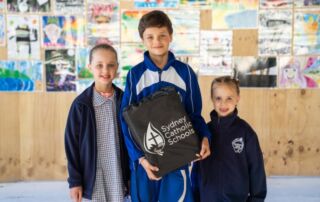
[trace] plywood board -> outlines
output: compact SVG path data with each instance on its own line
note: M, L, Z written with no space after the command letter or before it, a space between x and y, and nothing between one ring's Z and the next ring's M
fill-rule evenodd
M245 30L233 30L233 56L257 56L258 50L258 30L256 29L247 29Z

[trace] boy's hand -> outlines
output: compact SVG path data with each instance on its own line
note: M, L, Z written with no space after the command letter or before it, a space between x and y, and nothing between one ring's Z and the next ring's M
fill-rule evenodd
M82 200L82 187L80 186L76 187L72 187L70 190L70 196L73 201L74 202L81 202Z
M206 158L211 154L210 149L209 142L207 137L205 137L202 139L201 148L200 154L196 155L200 158L198 159L196 160L202 160Z
M140 159L139 157L139 162L145 170L147 174L149 179L152 180L160 180L161 178L161 177L159 178L154 175L153 171L159 171L159 168L155 166L151 165L145 157L141 157Z

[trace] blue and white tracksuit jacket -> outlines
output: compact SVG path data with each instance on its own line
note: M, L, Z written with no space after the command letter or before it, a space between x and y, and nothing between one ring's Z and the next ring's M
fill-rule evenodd
M190 118L197 133L203 137L208 137L209 141L211 135L201 114L202 104L200 91L196 76L192 69L188 65L176 60L174 54L169 52L168 62L163 69L158 68L152 61L148 52L144 52L144 61L140 63L130 70L127 76L126 86L122 102L121 111L130 104L139 102L143 98L166 86L173 86L181 96L186 111ZM131 136L129 129L121 115L121 123L125 141L129 154L130 159L131 177L131 196L133 201L142 201L153 202L158 201L162 202L173 201L193 201L190 178L191 174L187 165L162 177L161 181L153 181L149 180L144 168L138 163L138 159L144 155L143 151L135 143Z

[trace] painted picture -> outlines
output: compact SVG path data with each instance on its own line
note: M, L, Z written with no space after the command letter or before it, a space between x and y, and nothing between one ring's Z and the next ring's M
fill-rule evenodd
M138 32L138 26L140 18L149 11L147 10L123 10L121 14L121 43L140 43L141 41L141 39Z
M320 0L295 0L294 3L296 7L315 7L320 6Z
M42 91L43 87L43 78L42 61L13 61L0 61L0 91L28 91L32 92L37 91Z
M77 81L77 92L81 92L91 85L93 81L93 76L91 72L88 67L89 63L89 51L91 51L87 48L78 48L76 51L76 58L77 76L78 80Z
M183 10L171 10L167 11L167 13L172 22L174 32L173 33L173 37L174 39L170 45L170 49L177 55L194 56L199 55L200 47L200 11L196 9L194 10L187 9ZM185 15L181 15L181 12L185 13Z
M243 87L277 87L277 61L276 57L234 57L233 66L236 76L239 80L240 86Z
M293 4L293 0L260 0L260 8L288 8L292 8Z
M126 44L121 44L120 60L119 73L119 77L121 81L122 82L120 82L122 86L125 86L126 78L128 71L134 66L139 63L143 61L143 53L145 52L145 48L143 44L139 43L124 43Z
M212 29L226 29L249 28L257 28L257 24L258 4L259 6L258 0L244 0L240 1L236 0L227 0L225 1L216 1L212 2Z
M195 73L197 74L199 73L200 65L200 57L198 56L176 56L176 59L184 63L188 64L188 66L192 68Z
M181 7L185 6L192 7L196 6L197 7L201 7L210 6L212 1L213 0L180 0L180 5Z
M75 54L74 50L70 49L62 49L58 50L45 50L45 58L46 80L46 91L76 91L76 77L75 58Z
M308 56L304 57L300 56L301 57L281 57L279 63L280 63L279 74L279 87L286 88L318 88L320 85L320 56Z
M42 16L42 28L43 32L42 34L43 38L42 45L46 48L62 48L78 46L84 46L84 19L79 17L71 16Z
M8 50L8 59L40 59L40 51L39 24L39 20L38 16L34 15L23 16L13 15L7 15L7 39L8 47L7 52Z
M3 11L4 9L4 0L0 0L0 11Z
M50 12L51 8L50 0L7 0L7 8L8 12L19 12L23 13L28 12Z
M292 27L292 10L261 10L259 13L259 46L258 44L259 50L259 55L291 55Z
M201 31L200 55L200 67L199 74L204 75L232 75L233 72L232 67L232 31Z
M120 22L119 3L114 2L112 3L92 3L88 4L88 23L87 27L88 43L89 45L93 45L101 43L107 43L111 45L119 44L120 40Z
M179 1L180 0L134 0L134 6L137 8L177 8Z
M83 14L84 12L84 0L68 0L70 1L62 0L56 0L55 3L55 13L64 14Z
M4 15L0 15L0 46L4 46L6 43L5 32L6 34L5 30L6 26L5 28L5 17Z
M319 54L320 54L320 13L309 13L297 12L295 13L294 34L294 55Z

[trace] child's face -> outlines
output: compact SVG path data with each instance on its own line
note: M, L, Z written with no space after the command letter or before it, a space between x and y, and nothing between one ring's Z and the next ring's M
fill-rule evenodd
M149 52L150 56L163 56L167 54L169 49L169 45L172 40L172 34L171 36L167 28L168 27L149 27L148 29L147 27L143 33L143 37L142 39L145 46Z
M95 85L99 87L103 87L111 85L113 80L116 76L117 74L118 64L115 53L109 50L101 49L99 49L94 52L92 56L92 61L90 65L89 63L89 68L93 74L95 82Z
M232 113L235 109L237 104L238 103L240 98L236 91L236 90L232 85L224 84L215 84L213 91L213 97L212 99L215 111L216 111L219 117L223 117L227 116Z

